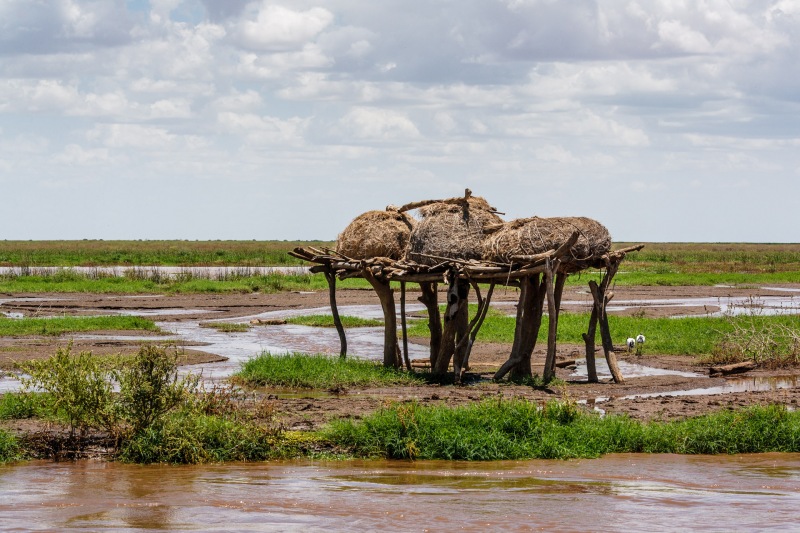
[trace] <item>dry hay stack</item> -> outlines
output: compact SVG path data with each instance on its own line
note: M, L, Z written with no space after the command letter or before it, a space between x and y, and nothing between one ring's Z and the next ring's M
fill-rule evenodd
M463 198L434 203L420 208L419 212L422 219L416 223L411 235L407 258L420 264L435 265L442 262L434 257L467 260L481 258L485 236L484 229L487 225L499 224L503 222L486 200L480 197L469 197L466 207Z
M568 240L575 230L579 233L579 238L570 251L573 260L587 260L599 258L611 250L611 238L607 228L595 220L584 217L562 217L546 218L532 217L508 222L501 228L487 237L485 241L483 258L490 261L511 262L511 257L517 255L532 255L546 252L555 249Z
M338 237L336 247L337 252L351 258L358 259L366 259L376 257L385 257L396 260L401 259L405 255L412 229L414 225L413 220L402 213L394 211L368 211L355 218Z

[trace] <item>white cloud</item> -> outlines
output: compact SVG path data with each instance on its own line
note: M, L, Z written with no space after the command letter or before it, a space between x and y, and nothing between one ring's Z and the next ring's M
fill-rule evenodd
M333 14L326 9L317 7L304 11L295 11L282 6L273 4L267 0L257 4L256 9L245 12L245 17L237 26L237 36L241 44L249 49L275 51L301 48L333 22Z
M357 107L351 110L339 122L344 132L355 138L371 141L408 139L420 137L420 133L414 123L404 114L396 111L385 109Z
M228 131L242 135L252 144L261 145L292 143L302 143L304 134L309 124L308 120L296 117L284 120L275 117L263 116L247 113L221 112L218 117L219 124Z

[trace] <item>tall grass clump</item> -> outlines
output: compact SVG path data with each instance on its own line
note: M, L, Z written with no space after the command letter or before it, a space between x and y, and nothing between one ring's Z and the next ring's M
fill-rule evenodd
M51 394L34 392L19 392L15 393L6 393L0 396L0 420L15 420L35 418L53 418L55 412L54 403L54 398Z
M0 464L20 460L22 457L22 452L16 437L10 433L0 428Z
M235 377L238 382L251 386L269 386L299 388L335 389L344 387L419 383L423 380L417 375L394 369L384 367L376 362L355 359L297 353L278 355L267 352L245 362Z
M189 410L183 410L172 414L158 424L152 425L137 433L125 443L120 454L120 459L127 462L146 463L191 464L211 462L238 461L257 461L297 454L289 451L281 437L282 433L280 429L249 422L227 419L221 416L200 414Z
M781 406L753 407L738 411L723 411L682 421L641 423L624 416L611 415L603 418L580 411L571 401L552 401L542 405L522 400L487 400L480 403L460 406L421 406L415 403L394 404L358 421L336 421L323 433L326 439L348 449L357 456L399 459L494 460L593 458L609 453L665 453L698 454L785 452L800 452L800 413L792 412Z
M797 366L800 362L800 316L783 316L768 322L757 316L743 316L741 317L728 317L729 329L722 333L706 360L713 363L722 364L751 361L768 368L779 368Z

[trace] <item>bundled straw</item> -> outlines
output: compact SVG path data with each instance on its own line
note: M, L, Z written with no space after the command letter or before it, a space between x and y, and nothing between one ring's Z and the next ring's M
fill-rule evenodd
M369 211L355 218L338 237L336 251L348 257L356 259L366 259L376 257L385 257L396 260L402 259L406 252L411 231L414 225L413 220L405 215L394 211Z
M557 248L569 239L573 232L578 231L579 235L578 241L570 250L572 260L587 260L596 259L609 252L611 247L611 238L607 228L595 220L584 217L567 217L545 218L534 217L510 221L486 238L484 244L483 259L500 262L510 262L513 255L532 255L546 252Z
M494 209L482 197L469 197L467 201L462 199L461 204L455 203L458 199L454 199L452 203L437 202L420 208L421 221L417 222L411 234L407 259L423 264L434 265L441 262L438 258L445 258L465 260L480 259L482 254L484 235L484 227L488 225L502 223L502 219L496 214Z

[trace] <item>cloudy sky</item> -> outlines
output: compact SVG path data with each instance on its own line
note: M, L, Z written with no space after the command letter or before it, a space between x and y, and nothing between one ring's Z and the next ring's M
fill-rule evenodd
M332 239L357 213L415 200L461 195L467 186L506 213L507 217L584 215L604 222L616 240L800 242L800 1L794 0L310 0L0 0L0 239Z

